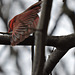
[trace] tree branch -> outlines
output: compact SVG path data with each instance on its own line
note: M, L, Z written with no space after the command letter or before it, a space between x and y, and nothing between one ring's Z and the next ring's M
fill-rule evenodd
M36 31L35 36L36 40L35 38L36 50L34 60L33 68L33 72L32 75L43 75L43 70L45 59L45 45L47 33L47 29L50 17L51 10L52 4L52 0L43 0L43 6L41 14L41 19L40 17L39 23L37 29L41 29L43 31Z
M66 49L66 51L62 51L62 50L57 49L52 53L51 53L50 57L48 59L45 64L44 69L43 73L44 71L44 75L49 75L52 71L53 69L59 61L65 54L67 51Z
M67 50L73 47L75 47L75 34L69 34L71 35L61 36L48 36L47 38L46 45L50 46L54 46L58 48L60 48L60 51L62 49L63 50Z
M65 50L67 50L73 47L75 47L75 34L69 34L71 35L61 36L47 36L47 37L45 45L48 46L52 46ZM11 36L4 35L0 35L0 44L5 45L10 45L10 42ZM34 41L34 37L31 36L29 37L19 44L17 45L32 45Z

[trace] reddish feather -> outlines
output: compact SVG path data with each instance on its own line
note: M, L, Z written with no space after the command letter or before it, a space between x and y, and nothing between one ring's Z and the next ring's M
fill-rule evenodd
M35 30L38 23L39 17L37 13L39 12L39 10L42 7L40 6L41 5L41 1L34 4L35 4L28 8L27 10L20 14L16 16L9 22L9 29L8 32L12 31L11 45L16 45L16 44L19 44L21 42L24 41L26 38L29 37L30 34L34 32L32 29L30 29L30 28L33 28L34 29L35 28ZM28 29L29 28L29 29Z

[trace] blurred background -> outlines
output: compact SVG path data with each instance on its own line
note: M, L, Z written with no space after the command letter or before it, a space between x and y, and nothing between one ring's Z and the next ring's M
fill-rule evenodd
M0 45L0 75L31 75L32 69L32 56L31 51L32 53L31 46L15 46L13 47L9 45ZM70 18L65 14L63 14L60 18L58 23L57 20L62 10L62 6L63 4L62 0L53 0L53 4L52 8L51 17L49 24L48 31L48 35L60 36L61 35L67 35L73 33L74 33L73 23L72 22ZM39 0L0 0L0 32L7 32L8 28L8 22L16 15L22 12L28 8L30 6L38 1ZM53 75L75 75L75 48L73 48L67 52L57 65L54 69L53 71ZM67 4L68 8L72 11L75 11L75 0L67 0ZM55 47L46 46L46 60L52 51L53 50L55 50ZM56 21L57 23L57 25L56 25ZM39 15L40 17L40 12Z

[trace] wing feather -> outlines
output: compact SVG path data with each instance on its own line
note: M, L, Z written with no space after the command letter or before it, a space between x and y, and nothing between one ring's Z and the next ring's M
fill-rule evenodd
M33 19L33 15L32 18L30 15L30 19L28 18L27 17L28 20L23 21L21 19L19 25L18 25L14 28L13 29L11 43L11 45L15 45L23 41L28 37L29 37L30 34L34 32L33 29L36 28L38 22L37 22L39 18L37 14L36 14L34 18Z

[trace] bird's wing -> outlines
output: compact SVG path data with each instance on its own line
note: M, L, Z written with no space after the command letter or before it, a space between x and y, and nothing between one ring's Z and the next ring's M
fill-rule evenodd
M27 14L30 15L22 20L20 18L18 25L16 26L17 25L13 25L17 27L13 27L12 37L11 40L11 45L15 45L23 41L28 37L29 37L30 34L33 33L35 28L36 28L39 18L37 14L31 14L33 15Z

